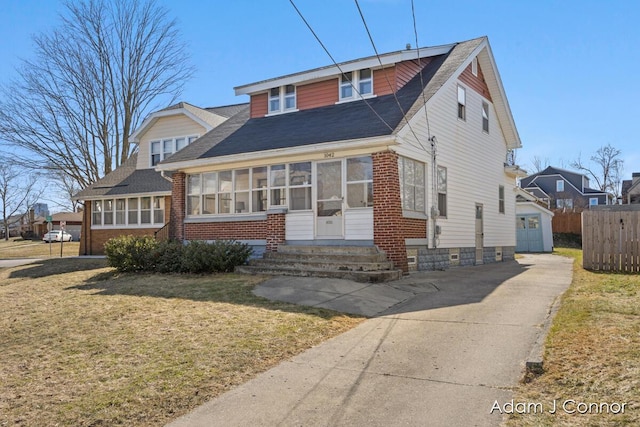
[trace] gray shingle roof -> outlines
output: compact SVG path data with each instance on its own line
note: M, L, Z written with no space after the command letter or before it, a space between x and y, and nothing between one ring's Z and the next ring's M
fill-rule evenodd
M131 194L170 193L172 186L171 181L161 176L161 173L151 169L144 169L136 170L137 158L137 154L134 154L122 165L95 183L76 194L73 198L77 200L83 200L106 196L115 196Z
M410 118L419 111L425 101L435 94L462 64L473 50L478 47L485 38L480 38L457 44L448 54L435 56L423 69L422 77L418 74L396 93L397 99L392 95L386 95L373 98L267 117L249 118L249 111L248 107L162 163L166 164L222 156L324 143L329 142L389 135L397 133L405 124L404 116Z

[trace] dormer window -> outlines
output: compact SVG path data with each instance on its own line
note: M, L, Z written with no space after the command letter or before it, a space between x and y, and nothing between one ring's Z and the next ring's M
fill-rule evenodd
M278 113L295 110L296 108L296 87L293 85L288 85L270 89L269 94L269 114Z
M362 70L344 73L341 75L340 86L340 100L342 101L346 100L359 99L359 98L373 95L373 90L372 69L363 69ZM357 88L357 94L354 89Z

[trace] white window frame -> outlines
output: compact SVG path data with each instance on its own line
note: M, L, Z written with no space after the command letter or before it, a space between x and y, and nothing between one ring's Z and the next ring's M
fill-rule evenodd
M565 190L565 184L564 180L556 180L556 192L564 192Z
M268 92L268 115L271 115L297 111L297 87L294 85L286 85L272 88ZM287 106L287 103L293 99L292 106ZM277 94L273 93L277 90Z
M373 77L374 71L368 68L346 72L340 75L339 88L339 102L353 101L365 98L369 98L374 96L374 89L373 85L374 81ZM370 92L363 93L362 89L364 84L370 84ZM362 71L370 71L370 77L364 78L360 78ZM343 96L343 90L348 88L350 89L350 96ZM351 78L347 78L347 74L351 74Z
M139 228L159 228L166 224L166 216L165 195L124 196L122 197L107 198L92 201L91 229L116 229ZM143 199L149 199L149 209L143 209ZM149 222L143 222L143 214L148 212ZM108 206L112 206L110 210L106 209ZM161 217L161 221L155 220ZM105 222L105 216L108 222Z
M181 136L168 138L164 138L150 141L149 156L149 164L153 167L173 154L183 148L189 145L199 137L199 135L189 135L187 136ZM158 160L154 164L154 156L158 156Z
M426 173L425 164L416 160L409 158L400 156L398 159L398 170L400 181L401 202L403 211L426 213ZM418 180L418 172L422 178L422 184ZM409 173L412 168L413 174ZM412 196L411 198L406 196Z
M442 218L446 218L448 214L447 209L448 197L447 197L448 175L447 168L443 166L437 166L437 191L438 197L437 201L438 209L438 217ZM442 199L445 203L440 203Z
M482 101L482 128L483 132L488 133L489 133L490 126L489 119L489 105L486 101Z
M373 159L369 156L362 156L358 157L346 158L346 172L345 176L346 194L346 207L350 209L356 209L369 208L373 207ZM349 165L349 161L356 161L361 162L361 159L367 159L366 161L369 165L365 171L366 175L361 179L356 179L350 174ZM363 199L352 204L350 188L359 188L358 192L360 192Z
M457 117L459 120L466 121L466 88L458 84L457 87Z
M596 197L590 197L589 200L589 206L597 206L599 203L599 199Z
M477 77L478 75L478 62L477 57L474 57L471 64L471 71L473 75Z
M505 214L505 186L503 185L499 185L498 198L498 212L501 214Z

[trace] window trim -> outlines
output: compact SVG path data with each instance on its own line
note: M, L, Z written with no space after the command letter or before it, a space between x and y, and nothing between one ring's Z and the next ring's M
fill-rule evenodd
M417 160L408 157L400 156L398 158L398 172L400 180L400 191L402 210L407 212L426 213L427 209L427 199L426 195L427 183L426 164ZM414 172L414 182L410 183L408 178L405 174L409 163L416 170L422 170L422 184L419 184L415 179L416 175ZM408 185L413 188L413 201L411 202L405 198L406 188L404 188ZM415 197L421 193L422 209L418 209L417 206L418 199Z
M498 198L498 213L503 214L505 214L505 207L506 209L505 200L505 186L503 185L499 185Z
M482 130L483 132L488 134L489 132L490 127L489 114L489 105L486 101L482 101L482 107L481 105L482 111Z
M160 195L149 194L151 195L123 195L118 197L99 199L95 199L91 201L91 221L90 225L91 229L124 229L147 228L159 228L166 225L167 216L166 211L165 194ZM143 209L142 199L150 198L150 209ZM155 218L157 211L162 211L163 222L156 222ZM143 212L149 212L150 218L150 222L143 222ZM117 206L119 201L124 200L124 210L118 210ZM124 223L118 223L118 212L124 216ZM158 199L160 200L161 209L156 209L154 201ZM133 210L129 201L136 199L136 206ZM133 223L129 219L134 212L137 222ZM105 224L105 215L110 216L111 222ZM100 211L97 217L96 206L100 206ZM112 208L109 212L106 208L110 204ZM99 224L96 220L99 216Z
M374 70L371 68L362 68L364 69L355 70L343 73L339 77L338 92L339 98L337 103L348 102L374 97ZM371 91L366 93L361 93L361 83L369 81L371 86ZM371 77L363 79L360 78L361 72L369 69ZM351 95L347 97L343 97L343 88L349 87L351 90ZM351 75L351 79L343 80L344 76L350 73Z
M589 206L595 206L599 205L599 198L597 197L590 197L589 200ZM594 201L595 201L595 203L591 203Z
M180 150L178 148L179 141L183 142L185 147L189 145L200 136L196 134L191 134L193 135L180 136L165 138L154 139L149 141L149 164L152 168L173 154ZM171 151L165 151L165 143L171 143ZM158 160L154 165L154 155L158 155ZM153 148L157 143L158 151L155 153Z
M471 71L473 76L478 77L478 61L477 57L474 57L471 64Z
M270 88L267 93L268 98L267 107L267 116L280 114L298 111L297 106L297 86L292 84ZM287 100L293 97L293 107L286 108ZM272 101L277 101L278 105L278 109L272 109ZM278 95L272 95L272 91L278 89ZM288 88L293 88L293 92L286 93Z
M447 219L448 213L448 171L446 167L442 166L437 166L437 195L438 217ZM440 203L442 195L444 199L444 209L442 209L441 203ZM444 176L444 181L441 180L442 176Z
M457 117L459 120L466 121L466 88L459 84L457 86Z
M556 180L556 192L564 192L565 190L565 181L562 179L558 180Z

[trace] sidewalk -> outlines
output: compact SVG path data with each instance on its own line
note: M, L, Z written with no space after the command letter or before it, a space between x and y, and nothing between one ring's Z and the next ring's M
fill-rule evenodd
M417 292L383 309L378 317L366 321L358 327L283 363L172 422L169 426L364 426L421 425L440 426L463 425L499 425L503 419L499 413L490 414L496 400L501 405L511 399L511 389L522 376L525 361L541 332L552 303L571 284L572 260L544 254L526 256L517 263L501 263L414 275L406 286L436 291ZM332 283L326 282L330 292L338 292Z

